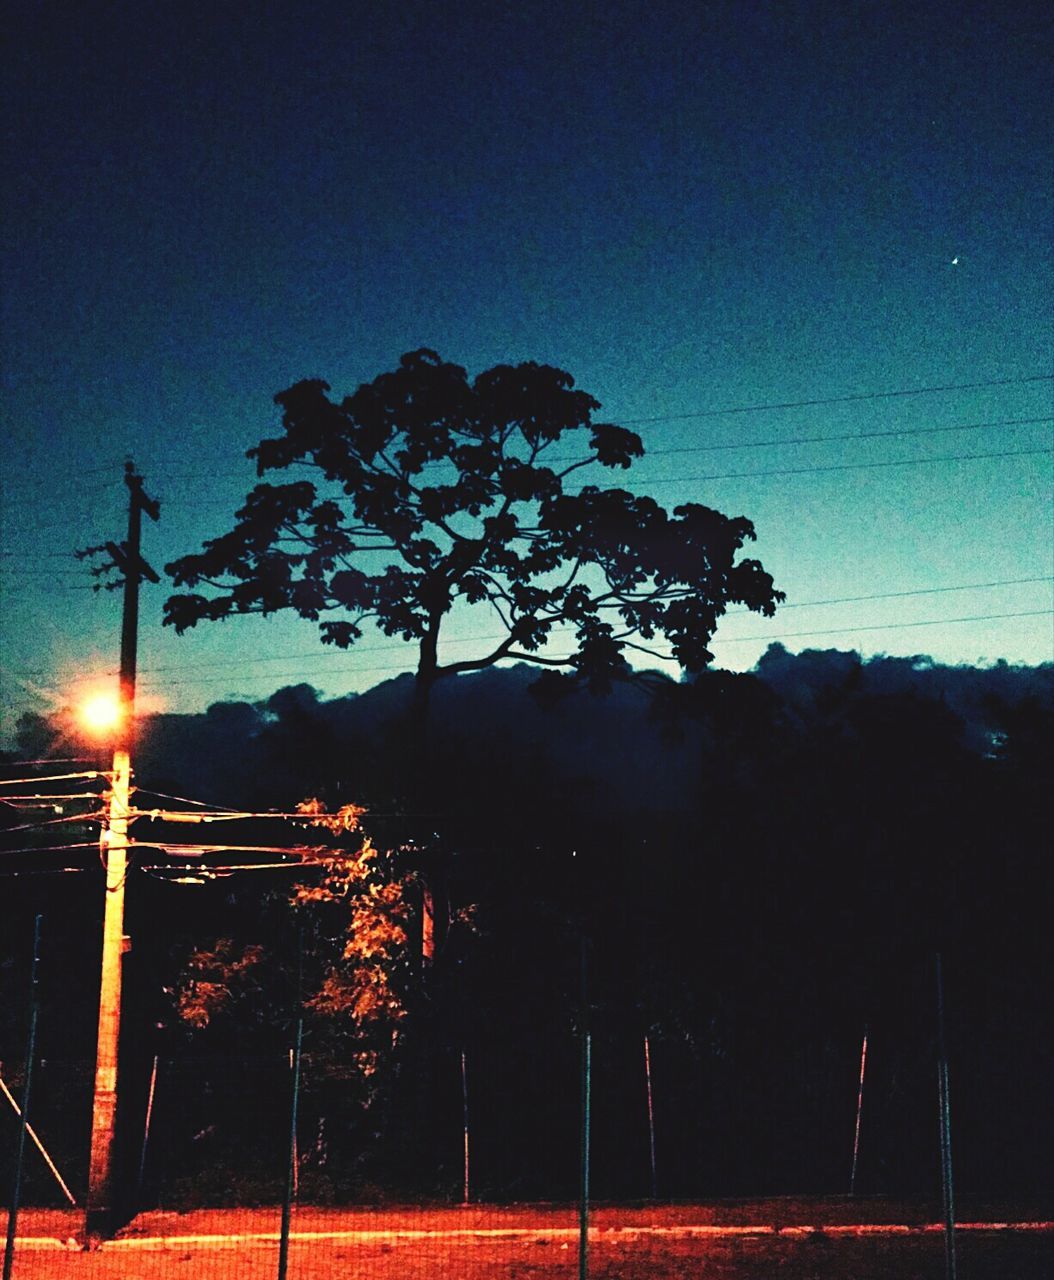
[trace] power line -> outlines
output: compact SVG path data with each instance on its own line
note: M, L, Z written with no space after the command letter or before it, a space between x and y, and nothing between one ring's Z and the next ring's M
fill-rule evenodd
M692 420L792 409L821 407L888 399L917 397L924 395L1031 385L1054 381L1054 374L981 380L977 382L932 385L855 393L790 401L761 402L631 418L618 417L619 424L629 426ZM86 475L108 474L118 469L120 464L109 465L80 469L72 479L81 479ZM211 478L236 479L241 477L242 472L200 473ZM54 480L41 479L20 481L22 485L53 485ZM165 463L155 462L153 469L165 474ZM167 479L183 478L169 473ZM50 552L45 554L59 556L65 553ZM193 474L185 478L198 478Z
M228 852L282 854L296 855L315 854L329 846L264 846L245 844L181 844L163 841L134 839L129 841L129 849L146 848L159 850L174 856L189 851L190 856Z
M898 388L788 401L759 402L632 418L619 418L620 424L631 425L686 420L802 408L820 407L887 399L919 397L923 395L994 389L1002 387L1031 385L1054 381L1054 374L1009 377L954 384L932 384L920 387ZM109 474L120 468L120 461L78 470L77 476ZM165 463L154 462L152 469L164 473ZM224 478L235 478L237 473L228 473ZM51 482L41 479L33 483L43 484Z
M137 794L164 798L199 807L209 811L206 820L216 821L229 820L245 820L265 818L278 818L311 825L318 825L333 814L299 811L247 811L202 801L155 791L147 787L136 787ZM368 809L363 812L363 819L416 817L429 816L419 814L385 813ZM154 817L171 818L171 815L160 815L158 810L134 811L134 817ZM187 817L196 816L187 813Z
M58 573L47 570L35 570L19 567L6 567L0 564L0 578L6 580L4 590L25 585L30 581L43 581L47 583L72 583L78 581L90 586L91 584L87 571L63 571Z
M913 622L902 622L768 635L759 634L741 637L715 637L710 643L719 644L784 639L799 636L832 635L856 632L896 630L911 627L948 625L968 622L1037 616L1050 616L1054 610L1027 610L1016 612L1000 613ZM193 680L144 681L144 687L156 689L230 683L239 684L310 674L336 675L388 672L406 672L412 659L408 656L407 664L392 664L360 666L324 671L308 671L302 667L290 672L263 672L243 675L239 678L226 676L197 678Z
M655 479L638 479L639 487L645 492L637 496L646 496L646 490L659 486L682 483L695 483L734 478L756 478L779 477L827 472L917 466L940 463L976 460L989 460L1013 457L1046 455L1054 452L1054 445L1045 448L1022 450L1007 450L988 453L940 455L930 457L863 463L813 465L805 467L670 477ZM586 485L582 488L594 488L604 491L626 488L625 484L616 483L596 486ZM356 499L351 495L335 495L331 501L349 503Z
M859 393L794 401L759 403L636 418L632 419L620 418L620 425L638 425L779 410L828 406L874 400L907 397L958 391L990 389L996 387L1054 381L1054 375L1034 375L1026 377L986 380L980 382L942 385Z
M1054 610L1046 609L970 616L953 618L836 628L769 635L758 634L749 636L722 638L716 638L710 643L735 643L753 641L764 641L799 637L816 636L946 625L973 622L1037 616L1054 616Z
M205 880L224 877L238 871L256 871L282 869L291 869L306 870L317 869L318 864L299 860L290 860L281 862L230 864L202 864L194 863L141 865L137 869L159 880L175 882L176 876L164 872L190 872L195 876Z
M234 814L239 811L227 807L197 800L161 792L144 787L137 787L137 793L156 797L225 813Z
M986 582L933 587L846 597L783 603L779 607L780 611L792 608L817 607L843 603L854 603L932 594L997 588L1005 586L1028 585L1053 581L1049 575ZM163 672L193 668L217 669L223 667L241 667L279 661L292 661L304 658L304 653L287 653L237 661L205 661L182 663L171 666L147 666L139 668L143 672ZM354 645L351 649L317 653L312 659L337 659L355 654L407 650L412 642L396 641L391 643ZM465 645L504 639L507 633L502 632L441 640L443 646ZM740 616L754 612L744 608L729 610L725 617Z
M46 758L0 762L0 768L25 767L39 765L52 765L89 762L90 757L50 757Z
M903 590L852 596L785 602L779 606L780 612L787 610L957 592L995 589L1008 586L1040 584L1052 581L1050 575ZM171 666L140 666L141 673L162 673L192 669L241 669L266 663L305 660L304 652L292 652L242 660L182 662ZM311 663L353 657L366 653L409 651L411 642L396 641L389 643L355 645L351 649L316 652L308 659ZM469 637L456 637L442 641L445 648L503 639L506 633L488 633ZM148 794L184 803L205 806L204 802L144 789ZM47 674L48 668L20 668L15 674L26 676ZM753 612L746 608L729 610L725 617L742 616ZM362 668L356 670L402 670L402 665ZM286 673L270 672L251 678L260 679L279 677ZM117 675L114 670L92 674L91 679ZM53 763L45 760L40 762L24 761L10 764ZM0 785L14 783L14 779L1 779ZM312 669L323 674L326 667ZM81 758L70 758L70 762L78 762ZM23 781L39 781L43 779L34 778ZM145 685L158 684L147 680Z
M32 846L13 849L0 849L0 854L9 855L66 851L77 849L89 849L98 850L100 841L77 842L61 845Z
M49 868L30 868L11 871L5 870L0 871L0 877L9 878L16 878L37 875L49 875L99 872L98 866L84 866Z
M850 603L970 590L998 588L1004 586L1043 583L1054 581L1050 575L1045 576L992 581L992 582L935 587L849 597L831 598L822 600L801 602L785 602L778 606L780 611L792 608L813 607L845 603ZM747 609L730 610L726 616L740 615L753 612Z
M0 787L11 785L20 785L50 781L59 781L106 778L109 774L99 771L85 771L54 775L38 775L22 778L0 778ZM0 799L4 798L0 792Z
M1054 417L1048 416L1041 417L997 420L988 422L950 425L935 427L898 429L742 442L723 442L709 445L647 449L643 461L651 456L662 455L703 453L716 451L837 442L926 435L1004 427L1029 426L1054 422Z
M74 792L58 794L34 794L14 795L0 794L0 800L9 803L13 803L21 801L41 801L50 802L86 799L98 800L100 795L96 792Z
M94 585L86 584L65 583L54 589L49 588L48 595L52 597L56 595L64 595L68 592L100 592L100 588ZM5 586L2 591L3 596L26 595L40 596L36 584L27 581L13 586Z
M1054 417L1048 415L1033 417L999 419L983 422L951 424L933 427L907 428L771 439L758 441L728 442L692 446L647 448L639 463L646 462L649 457L769 447L794 446L817 443L839 443L864 440L918 436L1010 427L1042 425L1054 421ZM216 478L216 472L201 471L167 475L167 481L198 482L205 478ZM568 454L547 459L549 463L572 462L577 456ZM446 459L427 461L426 466L445 465ZM248 478L242 473L230 473L227 478ZM228 504L210 503L209 506L225 506Z
M1041 449L1004 451L990 453L945 455L924 458L863 463L822 465L796 468L670 477L647 481L647 487L652 488L661 485L694 483L733 478L759 478L811 474L825 472L888 468L974 460L987 460L1052 454L1054 448L1048 447ZM597 486L602 490L610 490L624 487L617 485Z
M8 827L0 829L0 835L5 837L14 832L37 829L60 824L76 824L94 822L99 822L105 820L105 814L100 812L71 815Z
M172 811L157 809L138 809L129 814L129 820L142 818L179 824L212 824L222 822L258 820L268 819L297 822L303 824L317 824L317 815L299 812L261 811L257 812L224 810L200 812L182 810Z
M832 471L870 469L972 460L989 460L1021 456L1035 456L1052 452L1049 447L1044 449L998 451L990 453L939 455L934 457L865 463L822 465L797 468L750 471L647 480L635 477L643 489L680 482L694 483L731 478L757 478L809 474ZM1050 421L1049 416L1032 420L1007 420L1001 423L966 425L955 427L869 433L855 433L844 437L836 436L732 446L718 445L711 448L770 446L780 443L795 444L818 442L822 440L867 439L882 435L902 435L925 434L931 431L980 429L984 426L1037 424ZM72 528L67 522L44 525L33 525L34 532L52 531ZM198 502L197 508L228 509L231 504L224 502ZM97 590L96 584L71 584L62 590ZM355 501L353 495L333 495L332 500L343 503ZM651 450L652 454L698 451L697 449ZM622 488L620 484L597 486L604 489ZM890 392L883 395L914 394L906 392ZM709 452L711 447L699 447L698 452ZM707 413L692 416L714 416Z
M72 551L67 552L49 551L34 552L33 559L56 559L71 560L76 557L76 553ZM0 557L13 557L21 555L22 553L6 549L0 551Z

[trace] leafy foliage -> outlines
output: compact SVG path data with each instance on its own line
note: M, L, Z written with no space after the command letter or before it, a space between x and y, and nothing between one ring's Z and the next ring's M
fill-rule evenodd
M288 609L319 624L322 641L346 648L361 638L365 623L419 646L418 681L426 689L438 678L514 658L553 668L599 692L628 670L626 650L665 638L671 655L688 671L700 671L712 660L708 645L720 617L732 602L769 616L782 596L758 561L736 557L755 532L751 522L692 503L668 512L649 497L589 484L576 493L564 487L572 474L590 465L625 469L644 452L635 433L591 418L600 405L561 370L532 362L492 368L469 381L465 370L421 349L402 357L399 367L334 403L323 380L301 381L275 397L282 410L283 433L248 450L261 475L307 464L318 478L258 484L237 514L234 528L166 567L176 586L209 587L212 593L173 594L165 604L165 621L181 633L199 622ZM455 608L485 611L499 638L477 656L441 665L437 651L442 624ZM554 657L549 641L572 651Z
M212 946L195 948L187 959L174 993L176 1009L181 1020L190 1027L201 1031L220 1014L229 1013L238 1002L258 986L256 970L264 959L264 947L257 945L239 946L232 938L220 937Z
M326 849L317 855L323 873L319 880L297 884L292 893L293 906L307 910L332 945L324 956L321 982L306 1004L314 1012L336 1022L347 1021L359 1032L380 1031L382 1042L406 1014L406 989L411 973L408 945L409 890L414 878L396 867L396 854L380 851L358 828L363 809L349 804L330 815L317 800L309 800L297 807L315 823L337 835L355 835L351 848ZM376 1068L377 1052L368 1048L358 1055L364 1075L371 1075Z
M415 877L399 867L399 851L381 851L359 828L364 809L348 804L331 814L318 799L301 802L297 809L311 825L321 829L336 843L318 845L306 860L316 870L293 886L288 899L303 924L306 988L301 994L305 1008L315 1014L315 1026L322 1039L353 1039L345 1054L353 1073L367 1079L374 1075L384 1054L395 1046L397 1026L406 1015L408 994L414 973L409 944L410 899ZM273 1018L277 956L264 946L221 937L209 945L194 948L185 961L172 993L178 1017L187 1028L200 1032L221 1020L249 1025L265 1016L269 1002ZM268 987L271 995L261 1000L261 992Z

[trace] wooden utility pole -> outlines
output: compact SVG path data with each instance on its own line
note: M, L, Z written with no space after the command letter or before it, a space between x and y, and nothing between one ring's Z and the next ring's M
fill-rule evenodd
M137 648L139 584L143 577L158 583L159 577L140 556L141 515L143 511L157 521L159 505L143 493L142 479L128 462L124 478L129 491L128 535L125 544L106 543L114 565L125 574L121 640L120 709L114 749L107 826L101 840L106 872L96 1066L94 1086L86 1229L89 1242L111 1228L114 1206L113 1167L122 982L122 956L125 949L124 926L124 895L128 861L128 831L131 791L131 748L133 743Z

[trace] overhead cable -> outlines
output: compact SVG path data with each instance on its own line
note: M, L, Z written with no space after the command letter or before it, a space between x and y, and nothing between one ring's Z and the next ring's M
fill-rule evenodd
M5 836L15 832L30 830L61 824L74 824L106 821L106 815L100 812L71 815L22 824L16 826L0 828L0 836Z
M142 681L143 688L197 687L203 685L233 682L237 684L267 680L280 679L287 675L300 675L307 674L332 675L386 672L400 672L407 669L406 664L389 664L355 664L346 668L330 668L308 673L302 668L292 672L263 672L243 675L239 680L228 676L216 677L199 677L189 681L171 680ZM935 626L965 622L1018 617L1047 616L1051 610L1027 610L1017 612L980 615L956 618L930 620L925 622L897 622L865 627L828 628L812 631L765 636L760 634L746 637L714 637L710 643L736 643L741 641L789 638L798 635L831 635L862 631L881 631L920 626Z
M711 640L712 644L766 641L797 637L818 636L921 627L1038 616L1054 616L1054 610L1044 609L940 619L835 628L769 635L757 634L748 636L721 638L716 637Z
M100 841L95 841L77 842L60 845L53 845L31 846L12 849L0 849L0 854L6 855L46 853L79 849L87 849L98 850Z
M308 823L316 821L319 815L298 812L261 811L257 812L223 810L207 813L155 809L149 810L136 810L130 817L142 818L179 823L208 823L270 819L275 819Z
M779 410L828 406L872 400L907 397L957 391L990 389L995 387L1053 381L1054 376L1048 374L1013 378L997 379L971 383L950 384L874 392L855 393L846 395L779 402L758 403L635 418L620 418L620 424L633 425Z
M41 765L52 765L89 762L90 757L48 757L46 758L0 762L0 767L7 768Z
M138 793L178 802L229 813L236 813L239 811L206 802L161 792L144 787L139 787Z
M863 463L818 465L796 468L680 476L648 480L646 486L650 488L662 485L695 483L734 478L757 478L799 475L828 472L914 466L939 463L976 460L988 460L1015 457L1046 455L1054 453L1054 446L1039 449L1013 450L974 454L939 455L931 457ZM619 489L624 486L614 484L593 487L603 490Z
M99 800L99 792L81 792L79 793L7 795L0 795L0 800L11 804L23 801L35 801L52 802L84 799Z
M650 448L645 450L644 459L656 455L688 454L730 450L810 444L949 433L953 432L978 430L999 427L1037 425L1054 422L1054 416L1037 417L923 428L910 428L860 432L741 442L723 442L705 445Z
M228 852L286 854L293 856L307 854L317 854L328 849L328 846L263 846L243 844L183 845L163 841L134 839L129 841L129 850L137 848L147 848L156 849L174 855L189 853L198 856L205 854Z
M55 775L36 775L28 777L9 779L0 779L0 787L11 785L21 785L54 781L63 781L70 780L108 778L108 774L102 771L86 771Z
M1054 581L1050 575L943 586L855 596L781 603L779 610L897 598L921 595L996 588L1006 586L1033 584ZM190 669L243 668L248 665L285 661L303 660L307 655L298 652L232 661L208 661L188 662L170 666L141 666L139 673L160 673ZM369 644L357 644L347 649L331 649L315 652L308 660L338 659L356 654L390 651L406 651L408 642L396 641L391 643ZM440 643L444 647L500 640L507 634L503 632L442 639ZM728 610L724 617L742 616L754 612L746 608ZM150 795L158 795L162 793L147 791ZM187 803L202 804L198 800Z

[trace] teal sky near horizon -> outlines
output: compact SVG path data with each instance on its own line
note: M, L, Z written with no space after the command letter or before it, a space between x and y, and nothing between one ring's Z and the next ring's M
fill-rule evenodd
M637 428L649 454L628 473L596 473L668 504L695 500L755 521L757 554L789 598L774 620L730 615L714 642L719 665L747 670L777 637L791 649L841 647L958 662L1054 660L1054 475L1052 471L1052 136L1046 113L1054 24L1044 5L652 4L459 6L322 4L309 21L290 5L250 18L191 4L149 13L130 5L16 5L3 101L9 129L0 347L4 430L0 446L0 736L7 738L20 711L58 707L117 667L120 598L94 592L72 549L124 535L123 458L132 456L162 507L161 524L144 524L144 553L157 568L225 529L254 477L243 451L277 425L272 395L300 377L322 376L342 395L424 345L473 372L528 358L561 366L604 405L601 417ZM412 649L378 636L343 654L320 646L313 626L280 616L198 628L181 637L159 627L164 587L143 587L139 680L144 705L188 711L307 680L329 696L366 688L413 665ZM489 624L457 622L448 653L461 656Z

